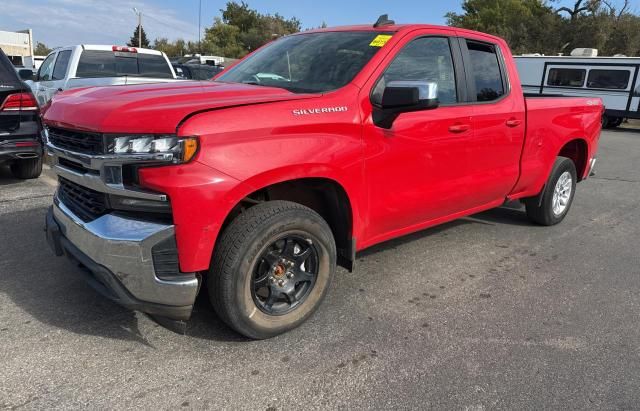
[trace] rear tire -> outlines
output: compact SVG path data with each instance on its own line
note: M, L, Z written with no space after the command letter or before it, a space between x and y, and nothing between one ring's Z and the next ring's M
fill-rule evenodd
M617 127L621 125L624 119L621 117L611 117L604 115L603 114L602 121L602 128L609 129L617 128Z
M41 175L43 164L43 160L41 156L34 159L28 159L18 160L11 164L10 169L14 177L21 179L33 179L37 178Z
M558 157L555 162L553 168L543 192L541 200L539 196L525 200L526 213L530 220L540 225L549 226L560 223L568 213L574 199L577 180L577 174L575 165L571 159L564 157Z
M323 218L314 211L299 204L285 201L271 201L257 205L242 213L227 226L217 243L209 275L208 288L210 299L217 314L226 324L244 336L255 339L269 338L298 327L314 313L325 297L336 268L336 248L333 233Z

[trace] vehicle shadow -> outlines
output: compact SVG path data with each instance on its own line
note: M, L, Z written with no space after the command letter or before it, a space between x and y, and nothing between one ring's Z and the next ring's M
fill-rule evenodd
M17 306L32 317L23 323L27 324L36 321L77 334L132 341L152 347L152 345L139 330L139 321L142 314L132 312L105 298L94 290L85 282L80 268L69 259L55 257L48 247L43 230L46 206L33 209L0 215L0 293L4 294ZM199 297L192 320L188 324L186 334L193 337L224 341L242 341L241 337L234 333L216 317L208 302ZM21 327L25 324L0 324L8 333L13 328Z
M518 203L514 203L506 206L490 210L467 217L461 218L447 223L423 230L378 244L364 250L358 253L358 258L363 257L363 258L383 251L395 249L409 243L420 240L424 238L436 235L462 225L472 224L497 225L532 226L525 213L523 207Z
M635 124L626 124L623 126L615 128L605 129L603 131L614 133L629 133L640 134L640 125L636 122L633 123Z
M0 186L11 185L18 184L23 182L26 180L17 179L13 176L10 170L9 166L4 165L0 165Z
M493 209L474 215L468 218L489 224L496 224L520 226L535 227L535 226L528 218L524 209L524 206L518 203Z
M0 263L0 291L19 307L39 322L78 334L133 341L153 347L139 330L139 321L141 316L118 305L103 297L86 284L80 269L70 259L54 257L47 244L43 231L43 223L47 207L40 207L34 209L0 215L0 241L2 245ZM391 249L468 224L501 225L531 225L522 211L505 208L499 208L418 232L374 246L358 254L359 259ZM218 318L211 306L205 284L202 285L191 320L187 323L186 336L207 340L229 342L245 342L250 341L234 332ZM21 327L23 324L2 324L3 328Z

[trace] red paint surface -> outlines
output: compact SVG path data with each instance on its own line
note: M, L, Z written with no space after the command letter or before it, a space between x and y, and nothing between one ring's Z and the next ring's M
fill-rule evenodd
M169 194L173 207L181 269L187 272L207 270L219 230L229 212L242 198L263 187L283 181L312 177L331 179L341 186L348 196L353 217L352 232L359 250L388 239L501 205L505 200L536 195L541 191L555 159L565 144L575 139L585 141L589 160L597 150L602 106L600 100L575 98L524 98L513 59L505 41L485 34L434 26L386 26L379 31L395 31L394 36L348 85L337 91L321 95L302 95L275 88L246 85L195 82L86 89L60 93L46 113L45 122L59 126L110 133L177 133L183 136L199 136L201 146L194 163L177 166L140 169L141 185ZM371 89L388 64L403 45L420 35L440 35L457 35L498 44L504 54L511 87L507 96L496 102L440 107L434 110L401 114L389 131L372 124ZM347 111L297 116L292 111L345 106ZM344 28L339 30L371 30L370 26ZM588 170L578 170L584 177Z

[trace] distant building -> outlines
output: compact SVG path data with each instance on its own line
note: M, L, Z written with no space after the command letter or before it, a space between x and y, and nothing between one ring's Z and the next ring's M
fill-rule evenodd
M33 61L33 37L31 29L22 30L14 32L8 31L0 31L0 47L11 60L14 65L19 66L31 65Z

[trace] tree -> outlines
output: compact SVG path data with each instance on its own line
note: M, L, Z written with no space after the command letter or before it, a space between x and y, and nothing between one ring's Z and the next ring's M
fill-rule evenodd
M273 15L260 13L252 9L244 2L239 3L232 1L226 4L226 8L221 10L222 18L216 17L213 25L205 30L205 38L202 45L203 52L206 50L211 53L233 58L239 58L260 47L275 38L300 31L301 27L300 21L295 18L287 19L277 13Z
M132 36L126 46L132 47L150 48L150 43L146 35L144 28L142 26L138 25L134 31ZM140 35L141 42L139 42L139 37ZM138 31L141 30L141 33Z
M239 58L269 42L275 38L301 31L301 22L296 18L286 18L278 14L263 14L249 7L247 3L230 1L226 4L226 8L221 10L221 17L215 17L213 23L210 27L205 28L205 35L201 43L187 42L181 39L171 42L166 38L156 38L153 45L154 49L165 52L168 56L175 57L198 53L209 55L216 55L231 58ZM137 30L129 43L134 41L137 46ZM143 44L146 37L143 30Z
M559 48L560 39L554 36L555 30L560 24L561 19L544 0L465 0L462 6L464 13L458 14L451 12L446 15L448 24L452 26L471 29L497 35L504 38L510 45L514 53L536 52L549 53Z
M45 56L49 54L52 50L45 45L45 44L40 42L36 42L36 45L33 51L34 55L41 56Z
M540 53L547 54L566 53L575 48L598 48L600 55L612 55L618 53L636 55L640 50L640 17L630 11L628 0L618 8L609 0L575 0L568 6L553 7L560 1L553 0L465 0L462 5L463 13L448 13L446 16L450 25L487 32L505 38L515 53Z

